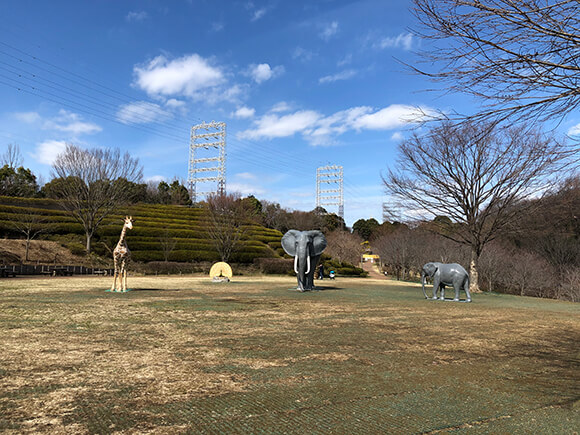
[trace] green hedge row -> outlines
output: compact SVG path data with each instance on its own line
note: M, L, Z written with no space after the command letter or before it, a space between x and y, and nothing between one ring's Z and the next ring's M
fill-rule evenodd
M2 216L2 219L15 219L14 215L21 215L24 213L41 216L44 220L45 218L50 217L49 221L67 221L74 220L74 218L67 214L64 210L60 211L46 209L40 208L35 208L12 206L0 204L0 216Z
M170 253L169 258L170 261L184 262L199 261L208 261L215 262L221 260L216 251L199 251L175 250ZM141 251L132 251L131 252L133 260L145 262L154 261L164 261L164 254L160 251L153 251L149 250Z
M39 224L39 227L46 229L46 233L57 234L66 234L70 233L79 234L84 234L84 231L81 225L77 223L49 223L47 224ZM13 220L0 220L0 235L3 236L22 236L22 233L15 228Z
M24 198L20 197L0 196L0 205L12 205L24 207L37 208L47 209L62 210L60 204L56 201L52 199L42 198Z

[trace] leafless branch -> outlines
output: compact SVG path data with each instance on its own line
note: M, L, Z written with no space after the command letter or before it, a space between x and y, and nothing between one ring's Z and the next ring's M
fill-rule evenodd
M91 239L103 220L121 204L128 199L126 185L118 180L122 179L132 182L138 182L142 176L142 170L137 159L133 158L127 153L122 156L119 150L104 149L96 148L88 150L69 144L63 153L58 155L53 165L54 178L58 179L52 181L50 190L53 196L61 199L62 206L84 227L87 239L87 252L91 251Z
M508 118L545 120L561 119L569 112L580 106L580 2L575 0L415 0L413 11L422 26L415 33L433 44L419 52L428 68L409 65L413 71L447 85L449 91L467 93L482 99L485 105L471 118L503 120ZM429 68L435 64L435 72Z

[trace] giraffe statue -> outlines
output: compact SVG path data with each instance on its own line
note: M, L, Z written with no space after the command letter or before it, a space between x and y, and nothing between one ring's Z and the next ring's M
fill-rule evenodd
M124 225L118 242L113 252L114 264L114 281L110 291L113 292L127 292L127 265L131 255L125 239L127 229L132 229L133 225L133 221L132 217L126 216L124 219ZM117 278L119 277L121 289L117 289Z

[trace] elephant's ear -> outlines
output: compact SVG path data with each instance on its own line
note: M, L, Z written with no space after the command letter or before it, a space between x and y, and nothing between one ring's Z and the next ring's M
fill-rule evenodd
M327 246L327 241L324 235L321 231L317 230L313 230L308 232L309 236L311 236L313 241L313 245L314 253L311 255L321 255Z
M288 230L284 235L281 240L282 247L287 254L291 256L296 256L296 238L299 232L300 231L294 230Z
M437 271L439 267L439 263L429 263L428 266L429 266L428 273L430 277L433 277Z

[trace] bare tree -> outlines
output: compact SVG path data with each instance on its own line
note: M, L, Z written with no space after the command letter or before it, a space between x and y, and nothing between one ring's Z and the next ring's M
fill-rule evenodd
M23 212L18 213L16 219L12 223L14 228L25 236L25 261L29 261L29 252L31 240L32 240L42 233L49 231L43 224L47 221L43 216L33 213L29 210L23 210Z
M420 52L426 64L439 66L439 70L434 72L414 66L414 70L437 81L446 83L448 91L457 91L474 95L487 103L477 117L503 119L515 115L521 119L532 119L544 120L561 118L580 105L580 3L575 0L414 0L413 11L423 28L416 32L419 37L435 42Z
M479 276L487 291L491 292L499 289L498 286L509 273L509 261L512 254L499 243L496 241L489 243L488 247L483 251L478 263L479 269Z
M408 279L410 272L417 264L418 245L419 241L416 232L405 227L403 227L393 232L379 237L373 243L373 251L379 254L381 260L395 275L397 280Z
M53 176L58 178L45 186L50 195L61 200L60 204L84 227L86 238L86 252L91 253L91 240L102 221L122 204L129 199L130 194L125 187L126 183L120 181L139 182L142 177L142 170L137 158L132 158L127 152L122 156L119 150L94 148L87 150L68 144L64 152L58 155L53 165Z
M572 267L567 270L557 290L557 298L562 299L568 300L574 302L580 302L580 267Z
M171 254L175 248L177 241L174 237L172 237L167 227L164 227L162 232L158 238L165 262L168 262Z
M455 241L471 246L470 277L470 290L478 291L477 261L485 245L496 237L500 229L505 227L527 208L519 205L523 199L540 196L553 185L558 174L562 175L573 162L577 150L537 132L525 131L521 128L492 128L488 126L478 126L470 121L459 125L448 123L433 128L424 137L415 134L400 145L400 155L395 170L390 170L384 182L387 192L392 194L401 201L400 206L411 212L434 216L448 216L454 224L452 233L447 226L441 234Z
M336 230L326 235L328 246L326 250L326 253L341 262L346 262L357 265L360 261L362 252L362 245L361 247L362 240L358 235L342 230Z
M18 145L8 144L7 147L7 151L1 156L0 161L0 166L6 165L10 168L15 170L22 165L22 161L23 161L21 153Z
M538 255L530 251L518 250L514 250L511 255L507 260L509 265L505 278L505 283L513 292L517 292L521 296L544 296L543 291L550 286L556 281L555 276L548 262Z
M238 249L241 238L245 235L250 214L246 207L246 203L241 200L241 195L236 193L228 194L212 194L207 196L206 205L210 220L207 230L207 236L212 241L215 248L220 256L222 261L227 262L233 253Z

